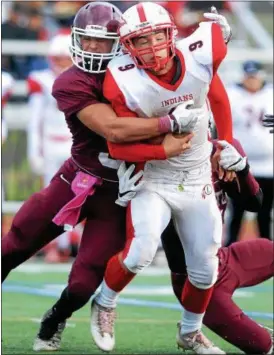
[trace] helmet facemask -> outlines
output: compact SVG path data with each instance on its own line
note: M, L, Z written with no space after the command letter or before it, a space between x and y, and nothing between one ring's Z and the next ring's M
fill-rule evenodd
M175 56L175 43L176 29L174 25L169 23L153 26L147 26L144 28L131 33L121 38L121 42L125 48L130 54L135 62L137 67L143 69L150 69L156 71L158 71L165 68L166 64ZM164 31L166 37L166 41L156 45L146 47L141 49L137 49L134 44L134 39L135 39L141 36L144 36L159 32L160 31ZM164 50L166 50L167 54L165 58L161 58L156 54ZM149 54L153 55L151 61L147 62L144 57Z
M71 56L73 62L77 67L86 72L93 73L104 73L108 64L110 60L117 56L121 54L121 49L117 32L108 32L106 27L95 25L91 25L84 29L79 28L75 27L72 27L71 40L71 44L70 48ZM96 38L112 40L113 42L112 47L110 52L106 53L94 53L82 50L81 38L82 36Z

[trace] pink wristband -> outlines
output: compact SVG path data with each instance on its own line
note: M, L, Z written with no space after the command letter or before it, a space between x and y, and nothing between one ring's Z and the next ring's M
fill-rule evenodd
M160 117L158 121L159 125L159 132L162 133L167 133L172 131L171 119L170 119L169 115L161 117Z

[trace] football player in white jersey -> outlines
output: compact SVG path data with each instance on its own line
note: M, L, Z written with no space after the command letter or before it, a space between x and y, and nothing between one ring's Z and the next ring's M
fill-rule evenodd
M4 109L8 100L12 93L12 89L14 81L14 80L11 74L5 71L1 71L2 92L1 93L2 114L1 119L1 143L3 144L7 138L8 134L8 130L7 123L4 116ZM2 201L5 200L5 195L4 182L2 185Z
M177 340L179 347L199 353L224 353L220 349L212 344L201 332L203 317L210 298L217 275L218 262L216 254L221 244L222 222L213 191L210 160L211 144L208 140L208 124L210 115L207 99L214 87L223 88L216 73L219 65L225 57L227 49L220 26L212 22L203 22L194 34L180 41L175 44L176 28L168 12L158 4L146 2L131 7L123 15L124 22L120 28L120 39L128 53L110 62L104 82L104 95L110 102L118 115L149 117L161 116L163 133L170 131L170 126L177 127L177 121L185 123L177 133L194 133L190 148L180 156L171 159L155 160L153 153L149 156L146 144L109 144L110 153L113 158L145 163L142 188L132 200L128 208L127 231L127 242L124 250L109 261L101 291L94 300L92 309L91 332L98 347L108 352L114 348L114 311L119 293L137 274L150 264L155 255L161 235L172 217L186 253L188 277L182 296L183 312L180 332ZM220 139L232 141L232 127L229 103L227 96L223 94L222 100L216 104L214 98L210 101Z
M43 175L43 186L48 186L50 180L63 163L70 155L72 140L71 134L64 118L64 114L58 110L55 99L51 95L53 83L58 75L72 65L69 49L70 36L66 34L59 34L52 38L49 44L49 50L48 54L49 68L42 70L31 72L27 80L28 88L29 100L28 104L30 117L28 128L28 148L27 146L28 157L32 171L38 175ZM69 255L70 237L70 233L63 233L57 240L57 248L54 242L47 247L46 252L46 260L52 262L65 261Z
M13 86L14 80L11 74L5 71L2 71L1 74L2 89L1 96L1 100L2 108L3 110L12 92L12 88ZM5 120L3 113L2 115L2 121L1 119L2 127L2 143L6 140L8 133L7 124Z
M254 176L259 183L264 195L262 206L257 215L257 219L259 230L259 235L264 238L271 239L271 212L273 205L274 190L273 187L273 137L263 126L264 113L272 112L273 108L273 85L266 82L265 77L261 63L254 61L248 61L243 64L243 78L241 82L230 87L227 91L230 99L232 112L233 124L235 138L240 141L249 158L250 165ZM232 217L229 229L229 239L227 245L229 245L237 240L239 233L244 212L243 206L232 203Z

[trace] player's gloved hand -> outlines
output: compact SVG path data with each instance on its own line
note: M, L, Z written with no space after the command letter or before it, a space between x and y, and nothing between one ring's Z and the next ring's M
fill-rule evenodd
M274 127L274 115L266 114L264 119L263 120L263 126L268 127L272 127L270 128ZM270 129L270 133L274 133L274 132L273 128L271 131Z
M247 164L247 159L246 157L242 157L236 149L230 144L227 141L223 140L222 141L218 141L218 146L221 147L219 165L225 170L233 171L238 172L244 170Z
M144 181L139 181L141 182L137 183L140 178L142 177L144 172L142 170L140 171L136 174L132 176L131 176L135 168L135 166L133 163L127 170L125 162L122 162L117 172L117 173L119 180L119 190L118 199L114 202L122 207L126 207L128 205L129 201L133 199L136 194L136 192L140 190L142 187L144 183Z
M219 14L214 6L211 7L211 12L209 13L204 13L204 17L216 23L221 27L224 41L227 43L230 41L232 34L231 28L228 22L224 16Z
M203 110L199 108L192 108L193 104L194 104L193 100L192 100L185 103L181 104L178 105L175 109L169 116L171 126L171 130L173 133L177 133L179 134L184 133L188 133L193 131L196 124L200 115L203 113Z

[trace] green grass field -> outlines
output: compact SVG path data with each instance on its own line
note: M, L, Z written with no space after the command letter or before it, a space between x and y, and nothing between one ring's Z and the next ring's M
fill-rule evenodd
M166 270L161 269L159 275L139 275L121 296L122 303L118 308L118 316L116 328L116 341L117 345L114 354L178 354L182 352L175 347L176 324L180 317L180 310L166 308L170 303L174 306L176 302L169 286L169 279ZM31 354L33 341L39 326L39 320L47 309L53 304L66 282L69 267L56 265L32 264L32 269L38 272L29 272L28 263L22 269L13 272L3 286L2 299L2 354ZM70 320L64 333L61 350L56 353L62 354L97 354L101 353L93 344L89 331L89 304L74 314ZM247 312L262 312L261 318L256 318L260 323L271 326L274 321L265 318L264 314L273 314L273 279L261 285L253 288L241 290L235 294L235 301ZM205 329L208 336L228 353L240 353L237 349ZM134 302L138 305L125 305L126 302Z

